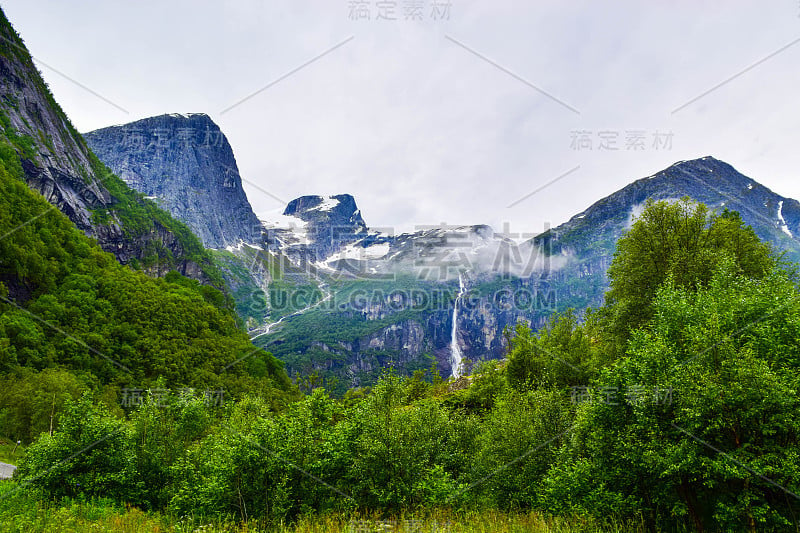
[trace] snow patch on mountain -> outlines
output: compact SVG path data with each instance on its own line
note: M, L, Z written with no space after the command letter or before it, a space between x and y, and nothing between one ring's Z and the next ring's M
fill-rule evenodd
M297 231L295 230L303 230L307 227L308 223L300 218L292 215L285 215L272 212L270 213L256 214L265 229L274 229L276 228Z
M793 237L791 230L789 230L788 226L783 216L783 207L784 201L782 200L778 202L778 214L779 226L782 231L790 237Z
M329 257L324 263L329 263L340 260L372 260L384 258L390 251L390 244L388 243L382 243L364 246L359 243L351 243L338 252Z
M323 201L317 206L308 209L308 211L331 211L339 205L340 201L339 199L331 197L324 197ZM360 213L357 209L356 214Z

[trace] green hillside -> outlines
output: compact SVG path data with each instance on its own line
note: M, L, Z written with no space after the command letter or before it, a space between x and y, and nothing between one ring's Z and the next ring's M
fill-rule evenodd
M145 388L161 377L166 387L224 388L233 392L260 386L285 393L290 385L280 362L250 344L247 335L237 327L237 320L222 292L174 273L157 280L119 264L112 255L101 250L63 215L25 184L16 151L9 144L0 144L0 352L0 369L7 373L23 368L39 370L58 367L89 377L89 383ZM245 356L245 362L223 372L225 366Z

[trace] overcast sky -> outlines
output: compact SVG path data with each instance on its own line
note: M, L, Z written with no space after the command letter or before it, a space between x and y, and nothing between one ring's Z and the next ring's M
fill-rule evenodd
M800 99L800 4L797 0L613 2L418 0L235 1L78 1L0 0L0 4L32 53L59 103L81 132L170 112L205 112L219 124L233 146L245 188L256 212L282 210L285 202L304 194L353 193L369 226L408 231L419 225L488 223L500 230L506 222L512 232L539 233L547 224L556 225L635 179L653 174L676 161L714 155L782 195L800 198Z

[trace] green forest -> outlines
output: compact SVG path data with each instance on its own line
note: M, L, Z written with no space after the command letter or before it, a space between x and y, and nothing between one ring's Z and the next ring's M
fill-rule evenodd
M690 201L649 203L620 242L609 272L610 288L604 305L581 314L570 310L554 317L544 329L534 333L523 324L506 333L511 343L505 360L477 363L470 376L444 381L433 368L402 377L388 368L372 388L353 389L336 398L310 377L301 389L290 381L277 358L251 345L225 294L174 273L157 280L116 262L24 183L16 150L0 145L0 427L2 459L19 465L12 480L0 483L0 524L4 531L618 531L797 531L800 523L800 404L800 310L796 269L759 240L735 212L714 213Z

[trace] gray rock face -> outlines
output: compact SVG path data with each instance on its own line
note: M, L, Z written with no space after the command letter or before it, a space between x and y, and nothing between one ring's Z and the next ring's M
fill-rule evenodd
M323 259L343 246L350 243L363 238L367 231L367 227L353 197L347 193L330 197L314 196L305 196L292 200L287 206L283 214L296 217L306 222L306 237L311 241L308 247L312 250L315 258Z
M245 193L231 146L218 126L205 114L171 114L148 118L124 125L98 129L83 136L96 155L131 187L154 200L158 205L189 226L207 248L222 248L242 242L257 242L260 238L260 224L251 207Z
M136 210L130 202L142 204L144 200L124 200L114 196L123 193L132 194L117 177L111 176L96 159L81 136L74 128L53 98L35 66L27 49L4 15L0 12L0 136L15 147L28 185L61 211L80 229L89 236L95 238L104 250L113 254L123 265L136 260L149 275L160 275L173 269L204 282L210 281L204 272L205 259L199 242L191 235L178 235L173 229L176 223L165 214L141 205ZM133 225L126 225L123 220L134 220Z

